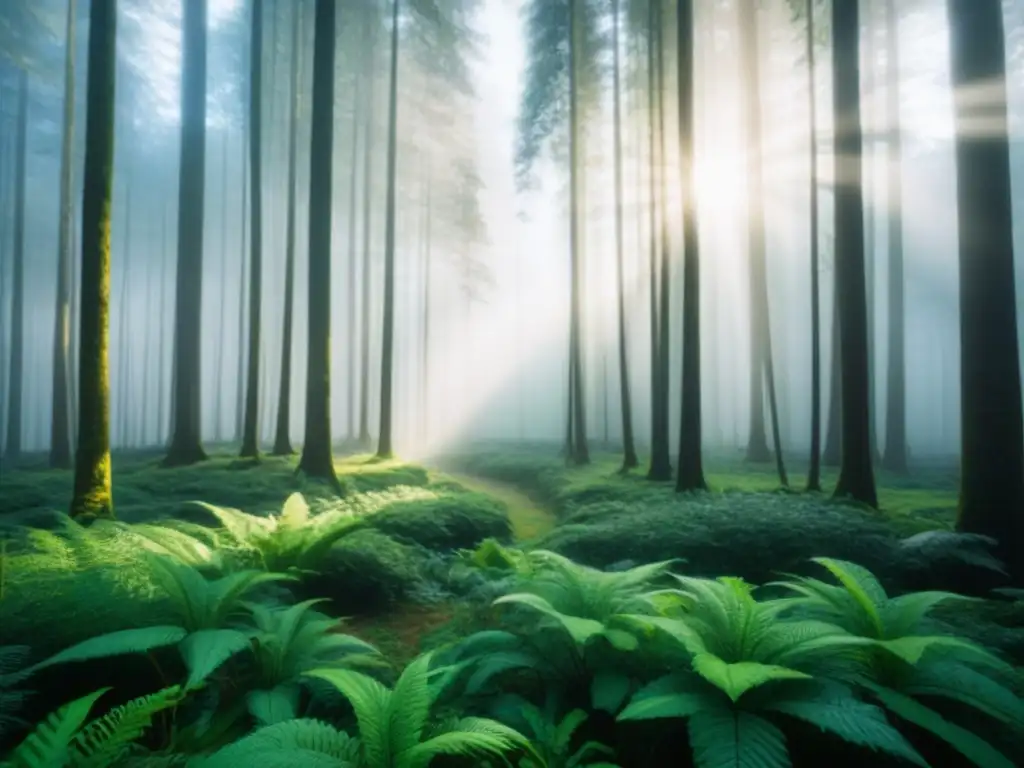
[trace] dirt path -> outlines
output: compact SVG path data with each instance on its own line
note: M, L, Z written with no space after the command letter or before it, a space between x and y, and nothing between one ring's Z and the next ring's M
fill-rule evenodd
M506 504L513 529L514 539L518 542L528 541L542 536L555 527L556 519L552 513L540 506L527 495L511 484L471 475L447 471L443 473L470 490L492 496Z

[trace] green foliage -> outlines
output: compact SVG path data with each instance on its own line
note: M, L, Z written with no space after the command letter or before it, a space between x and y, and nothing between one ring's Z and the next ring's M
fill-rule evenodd
M286 768L357 768L361 765L359 757L360 749L359 740L325 723L311 719L292 719L266 726L208 756L190 761L189 768Z
M342 622L311 610L318 600L308 600L288 607L250 606L256 631L253 637L254 655L254 671L253 688L246 695L247 708L257 722L267 726L298 717L300 688L306 673L314 669L341 669L361 666L380 665L382 661L376 649L355 637L338 632Z
M372 678L355 671L332 669L318 669L307 673L331 684L347 698L355 711L362 750L362 764L368 768L427 768L434 758L441 755L454 755L480 757L496 756L528 745L520 734L496 721L480 718L462 718L447 729L434 733L428 732L428 720L434 695L430 685L430 654L424 654L410 663L391 690Z
M86 719L98 699L110 689L103 688L69 703L52 713L31 732L0 764L5 768L107 768L123 758L151 724L153 717L162 711L176 706L181 700L182 690L175 685L152 694L134 699L87 723Z
M31 649L27 646L0 646L0 744L9 731L25 724L16 714L22 708L30 692L19 688L21 683L29 677L32 671L27 664Z
M1012 666L976 644L953 636L927 633L927 613L944 601L969 599L947 592L916 592L890 598L871 572L853 563L824 558L815 558L840 584L834 585L811 578L799 578L780 584L799 595L783 602L813 615L822 616L843 629L847 636L861 640L860 668L852 679L872 692L890 710L936 735L979 765L1012 765L998 760L998 751L979 737L947 722L939 713L921 703L917 698L949 700L995 719L1019 733L1024 733L1024 702L992 676L1012 674Z
M507 513L502 504L487 496L478 493L458 492L425 498L394 502L375 515L370 522L372 527L398 540L439 551L473 547L489 536L503 541L510 539L511 527Z

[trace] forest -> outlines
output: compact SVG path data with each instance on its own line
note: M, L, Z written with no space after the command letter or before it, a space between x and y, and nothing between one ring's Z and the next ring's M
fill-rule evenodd
M1024 0L0 0L0 768L903 768L1013 768L1024 765L1024 415L1018 297L1024 288Z

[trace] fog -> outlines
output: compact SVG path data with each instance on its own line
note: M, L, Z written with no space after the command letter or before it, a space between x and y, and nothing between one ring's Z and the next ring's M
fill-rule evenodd
M470 19L481 40L470 68L473 96L454 95L429 77L413 41L399 60L395 372L395 449L405 457L423 457L467 439L563 440L566 432L570 275L565 127L556 127L533 169L531 189L517 186L516 151L528 48L517 0L487 0ZM120 10L111 320L111 439L114 448L164 446L169 431L180 137L180 7L174 1L122 0ZM907 435L912 459L945 458L959 453L959 343L956 196L946 4L940 0L900 3L900 82L906 313ZM750 422L750 311L747 258L746 160L735 2L697 3L697 128L695 152L701 248L703 438L706 448L734 452L745 446ZM331 385L332 432L339 443L357 435L363 386L360 341L365 316L370 318L369 425L374 434L378 423L386 176L387 36L380 37L372 78L360 73L356 54L362 33L345 1L339 5L333 191ZM248 11L243 0L210 0L202 313L202 430L207 443L235 441L240 432L247 298L246 92ZM770 317L782 441L788 455L805 455L809 448L811 359L807 75L802 27L780 1L761 17L763 155ZM44 451L50 442L62 93L61 2L45 0L58 34L43 42L30 81L26 192L22 450ZM585 124L583 353L590 438L614 444L621 438L617 337L612 112L610 87L593 99ZM287 224L292 3L267 3L263 137L263 300L259 424L262 442L272 443L280 382ZM862 35L863 126L868 138L865 165L873 416L880 436L886 417L888 214L894 207L886 194L886 58L883 13L874 12ZM646 97L634 86L624 100L624 240L629 362L637 440L645 448L651 435L649 238ZM306 365L308 196L311 160L309 110L313 41L312 2L304 5L299 78L295 303L290 432L295 445L303 440ZM12 344L16 73L7 66L0 73L0 377L5 402ZM830 76L826 46L817 68L821 242L823 412L828 422L833 346ZM1016 253L1023 253L1024 115L1024 2L1006 2ZM682 314L681 227L671 224L671 446L677 445ZM74 204L80 210L84 135L87 4L79 4ZM675 102L666 109L667 216L675 222L681 209ZM375 95L368 186L361 95L372 85ZM367 241L371 291L369 309L362 304L362 258ZM669 66L664 87L675 93L675 72ZM4 434L9 416L6 401L0 413Z

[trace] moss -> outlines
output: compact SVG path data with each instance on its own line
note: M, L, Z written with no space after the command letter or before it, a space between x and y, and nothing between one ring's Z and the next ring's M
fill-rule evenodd
M380 459L371 455L363 454L345 458L335 463L336 471L340 480L349 484L352 489L358 492L381 490L396 486L406 486L423 487L429 484L429 474L423 467L396 459Z

